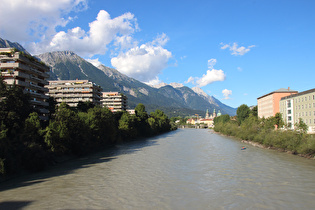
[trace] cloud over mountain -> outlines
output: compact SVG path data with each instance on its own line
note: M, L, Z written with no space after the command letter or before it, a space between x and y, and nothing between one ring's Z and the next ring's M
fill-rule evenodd
M33 42L31 46L33 51L40 54L40 51L56 51L69 50L77 52L80 56L92 56L96 54L104 54L107 50L107 46L111 43L124 47L124 46L129 44L132 40L130 36L138 29L137 21L133 14L129 13L126 13L120 16L113 18L110 17L109 13L104 10L100 10L96 18L93 22L89 23L89 31L85 31L79 27L72 28L67 31L60 31L54 35L50 38L45 39L37 43Z
M162 34L155 39L151 42L134 47L125 52L120 53L118 56L111 59L111 63L116 69L125 74L129 76L137 79L143 82L152 83L156 83L159 81L157 76L161 73L164 68L166 68L169 60L173 54L162 46L168 41L168 37L164 34Z
M232 94L232 90L224 89L222 92L224 96L224 100L230 99L230 97L228 97Z

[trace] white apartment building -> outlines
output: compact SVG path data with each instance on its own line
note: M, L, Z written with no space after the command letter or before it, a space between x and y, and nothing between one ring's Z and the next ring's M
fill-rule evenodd
M89 101L95 104L96 105L101 105L101 94L102 88L94 83L93 83L88 80L57 80L53 81L49 81L49 85L47 87L49 90L49 96L54 97L59 105L60 103L64 102L66 103L71 107L76 107L77 105L80 101L84 102L88 102Z
M284 121L288 126L289 128L294 129L294 124L298 123L301 118L305 124L306 123L308 126L308 133L315 133L315 89L312 89L292 95L281 98L280 103L280 112L282 115Z
M0 68L1 74L5 82L9 85L15 84L23 89L24 93L29 93L31 97L31 101L30 102L33 107L39 111L41 119L47 119L48 109L46 108L50 105L45 101L49 98L46 94L49 90L44 86L48 84L47 78L49 78L48 72L50 71L50 68L32 56L24 53L25 52L19 52L12 48L0 48Z
M113 112L122 111L126 111L127 109L127 98L124 94L117 92L103 92L102 95L102 105L107 107Z

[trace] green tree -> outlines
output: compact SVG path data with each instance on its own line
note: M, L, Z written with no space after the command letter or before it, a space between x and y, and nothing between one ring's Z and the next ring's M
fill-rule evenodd
M55 98L53 97L49 97L47 101L49 105L48 107L49 115L49 119L51 119L56 111L57 102Z
M140 118L141 121L143 121L147 120L148 116L147 111L146 113L145 106L141 103L139 103L135 108L135 112L136 116Z
M305 134L306 132L307 134L308 128L308 127L306 123L305 124L301 118L299 118L299 122L297 123L295 123L295 130Z
M277 127L277 128L281 128L285 125L284 124L281 113L276 113L274 118L274 122Z
M216 125L218 123L226 123L230 121L230 116L227 114L223 115L220 115L222 116L216 117L214 119L214 125Z
M41 126L40 119L38 113L34 112L33 113L32 112L26 120L25 119L24 131L22 135L23 140L29 144L38 144L43 146L44 144L44 142L41 133Z
M255 117L258 117L258 106L254 106L251 110L251 114Z
M138 119L135 121L136 125L135 125L138 131L139 132L137 132L139 136L147 136L151 135L150 127L147 120L148 120L148 115L146 111L145 106L141 103L139 103L135 108L135 115Z
M1 86L0 95L1 100L0 105L0 121L5 125L8 130L7 134L10 139L17 137L23 127L24 121L33 110L30 104L30 98L29 94L24 94L22 89L15 85L8 87L2 82Z
M160 133L168 131L170 131L171 127L169 118L165 114L164 112L158 109L156 110L150 114L150 117L154 118L155 122L157 126L156 127L156 133Z
M138 119L136 116L132 115L131 116L128 112L124 112L121 117L119 121L119 125L118 128L123 139L130 139L134 138L138 136L138 131L136 126L137 124Z
M150 127L151 134L153 134L157 133L158 129L157 130L158 126L158 125L156 121L153 117L149 117L148 119L148 123Z
M250 108L247 105L243 104L239 107L238 106L237 113L237 120L239 124L240 125L245 119L249 117L250 112Z
M96 141L95 140L102 145L106 145L114 143L116 139L117 133L117 129L115 119L113 113L106 107L103 108L99 106L95 106L95 107L89 109L87 114L88 118L87 118L85 123L89 126L91 133L93 137L93 141Z
M79 101L76 108L78 110L76 111L82 112L86 112L90 109L96 106L95 105L95 104L90 101L82 102L84 101Z
M80 155L82 153L84 153L84 146L86 142L86 131L85 124L81 120L78 115L78 114L71 110L67 104L61 103L56 112L54 120L51 121L45 131L45 141L52 151L58 153L72 153Z

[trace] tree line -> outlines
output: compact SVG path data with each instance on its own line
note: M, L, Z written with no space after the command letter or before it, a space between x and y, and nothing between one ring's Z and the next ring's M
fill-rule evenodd
M256 142L268 147L279 149L285 151L289 151L294 154L298 154L309 157L314 157L315 153L315 136L307 133L308 126L300 119L298 123L295 123L294 130L288 129L283 121L280 113L277 113L275 116L267 118L259 118L257 112L257 106L252 110L246 105L244 104L237 108L237 114L235 118L232 118L228 115L224 115L214 118L214 130L228 136L234 136L240 139Z
M111 112L107 107L95 106L91 103L87 102L81 102L74 109L63 103L56 107L56 101L52 98L49 99L49 108L50 121L41 121L38 113L30 104L30 95L23 93L22 89L17 86L7 86L0 76L0 177L9 176L22 170L35 171L39 171L54 163L56 157L67 155L82 156L98 150L103 149L124 141L131 141L140 137L147 137L176 129L167 116L162 111L158 110L149 114L147 113L143 104L138 104L135 109L135 115L132 115L127 112Z

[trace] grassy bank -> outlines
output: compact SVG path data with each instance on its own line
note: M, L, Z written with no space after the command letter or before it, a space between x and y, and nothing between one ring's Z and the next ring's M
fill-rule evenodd
M250 116L240 123L234 120L218 120L215 124L214 131L218 132L225 135L235 137L241 140L257 143L265 147L287 152L309 158L314 158L315 154L315 136L307 134L301 131L281 129L275 129L274 124L274 119L259 119L253 116Z

